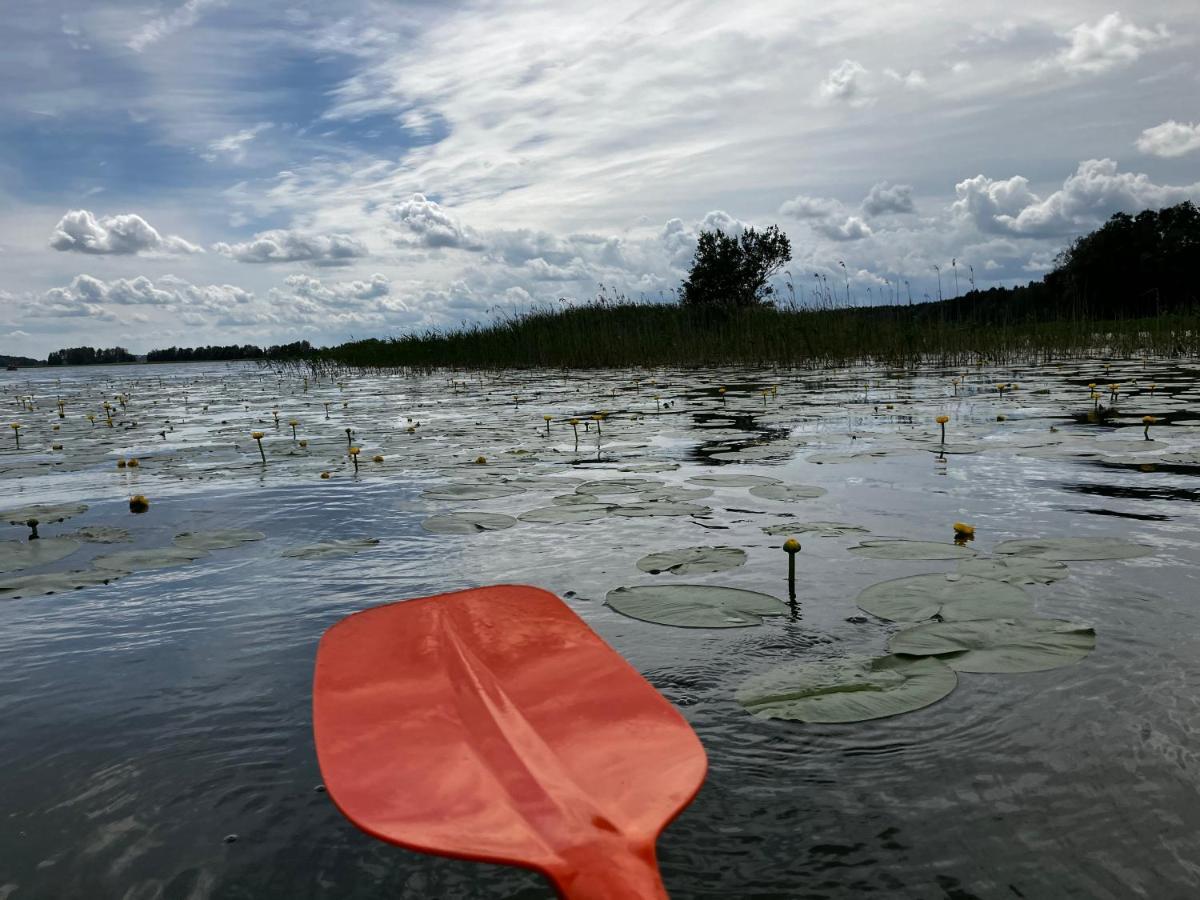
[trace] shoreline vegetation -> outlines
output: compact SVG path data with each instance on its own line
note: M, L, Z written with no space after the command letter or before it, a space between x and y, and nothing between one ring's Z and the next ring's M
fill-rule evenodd
M461 323L457 328L353 341L317 350L304 341L264 349L251 345L153 350L146 362L247 360L287 362L314 368L413 369L586 368L737 365L815 368L863 363L899 366L1039 363L1090 356L1182 358L1200 356L1200 303L1196 276L1200 269L1200 211L1190 202L1132 215L1117 213L1098 229L1071 242L1042 279L1020 286L976 290L974 267L951 260L951 271L935 265L939 297L913 303L908 280L896 278L857 298L848 275L841 285L816 272L804 281L782 267L790 261L790 244L776 227L735 237L716 232L702 232L693 264L677 301L632 299L602 286L597 297L584 305L558 304L505 315L486 323ZM98 350L88 347L50 353L49 364L117 363L135 360L125 349ZM944 299L943 284L956 294ZM777 287L782 272L786 294ZM970 289L959 295L962 280Z
M729 365L819 368L860 363L897 366L1038 363L1091 356L1180 358L1200 355L1200 313L1170 314L1147 318L1038 320L994 323L945 320L923 306L825 310L754 308L725 311L693 310L669 304L642 304L618 301L560 310L533 311L486 325L467 325L455 331L356 341L318 351L308 362L315 367L345 367L367 369L440 369L682 367Z

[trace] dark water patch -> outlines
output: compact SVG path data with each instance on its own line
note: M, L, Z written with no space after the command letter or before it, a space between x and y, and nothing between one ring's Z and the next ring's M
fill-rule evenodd
M1072 512L1095 515L1116 517L1142 521L1153 521L1158 522L1169 521L1177 517L1163 514L1132 513L1108 509L1068 508Z
M1060 483L1059 487L1065 491L1115 499L1124 499L1144 501L1173 501L1192 502L1200 500L1200 490L1165 486L1144 487L1091 483Z

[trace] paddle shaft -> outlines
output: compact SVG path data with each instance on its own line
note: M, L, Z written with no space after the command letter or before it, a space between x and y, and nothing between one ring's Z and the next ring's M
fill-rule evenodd
M639 849L616 845L598 864L594 850L576 861L567 859L573 870L568 875L551 878L562 900L670 900L658 871L653 843Z

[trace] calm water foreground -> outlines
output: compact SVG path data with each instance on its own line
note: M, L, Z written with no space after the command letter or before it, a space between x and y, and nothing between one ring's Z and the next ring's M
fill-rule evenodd
M1200 393L1197 368L1147 361L1098 361L1021 369L892 373L880 370L441 374L419 377L348 375L332 381L225 364L0 372L5 421L21 422L19 451L7 426L0 438L0 507L84 503L86 511L39 528L43 537L91 535L66 557L0 577L0 898L541 898L551 893L535 874L438 859L382 845L348 825L321 790L310 727L310 680L318 637L342 616L377 603L482 584L528 581L558 594L684 712L708 750L711 772L698 797L658 843L665 880L673 897L1180 898L1200 895L1200 548ZM1144 558L1071 562L1065 579L1026 587L1039 614L1093 624L1097 648L1076 664L1030 674L964 674L947 698L909 714L844 726L756 719L734 699L740 682L784 660L883 654L895 626L855 607L860 589L899 576L955 571L957 560L874 559L849 551L863 539L898 536L950 543L955 520L975 525L978 555L1012 538L1115 537L1152 547ZM603 602L614 587L669 582L729 585L786 597L784 536L797 525L800 613L740 629L677 628L626 618ZM431 516L471 509L512 516L549 506L595 479L644 479L591 490L701 508L550 523L520 520L501 530L446 535L421 526ZM168 547L178 532L255 529L264 539L49 596L10 580L41 572L95 572L91 559L124 550ZM638 570L644 553L704 545L740 547L748 559L730 571L681 577ZM748 473L826 490L814 499L779 501L691 477ZM375 543L288 557L322 542L366 538ZM1115 417L1089 423L1088 412L1112 401L1108 383L1118 383ZM945 457L935 451L937 414L950 416ZM97 525L128 530L126 541L97 543ZM844 523L866 531L802 531L812 521ZM358 476L346 454L346 427L362 450ZM27 527L0 524L0 539L25 540ZM447 485L463 485L456 500L422 496ZM146 494L150 511L132 516L127 499ZM265 466L249 433L264 431ZM589 415L606 409L599 441ZM567 418L580 418L578 451ZM1142 416L1158 419L1144 442Z

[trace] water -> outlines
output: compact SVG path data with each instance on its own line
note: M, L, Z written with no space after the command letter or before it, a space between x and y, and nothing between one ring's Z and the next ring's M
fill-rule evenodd
M421 856L370 839L345 822L320 787L310 725L312 661L320 634L346 614L378 603L486 583L528 581L556 592L685 713L708 750L711 771L698 797L658 842L664 877L673 897L1187 898L1200 891L1200 635L1196 608L1200 419L1194 372L1164 363L1098 362L1012 371L971 371L955 395L948 371L905 377L864 368L817 375L767 371L393 376L345 376L338 384L223 364L8 372L0 383L8 416L24 424L19 452L5 434L0 466L5 509L35 502L87 502L85 514L40 528L44 538L96 524L129 529L130 544L91 544L34 572L87 569L91 557L133 547L166 546L177 532L235 527L261 530L267 537L181 566L128 575L105 585L0 603L0 898L550 897L546 883L528 872ZM904 575L953 570L954 562L872 560L847 552L863 536L949 540L952 521L975 524L979 553L1010 537L1114 536L1154 546L1145 559L1069 563L1069 578L1028 589L1040 614L1093 623L1098 647L1085 661L1049 672L966 676L944 701L896 718L836 726L756 720L732 698L741 680L785 659L882 653L895 625L860 616L853 599L867 585ZM746 471L828 489L820 499L784 504L725 487L702 500L710 516L608 518L584 524L534 525L468 536L429 534L419 524L431 514L467 509L519 514L596 477L645 477L682 487L689 475ZM602 604L610 588L665 580L731 585L786 596L784 541L761 530L788 517L859 524L872 535L800 536L800 615L741 630L681 630L628 619ZM705 544L737 545L749 554L746 566L713 575L648 576L633 565L645 552ZM524 493L484 501L427 501L421 491L448 482L518 484ZM285 558L286 549L347 537L378 537L380 543L346 559ZM1116 418L1089 425L1088 383L1122 382ZM944 411L951 445L979 451L939 458L927 448ZM347 426L363 449L357 478L345 454ZM607 408L598 455L590 413ZM147 494L149 513L130 515L129 494ZM119 410L109 430L99 403L106 397ZM248 435L265 431L266 467ZM3 539L22 539L28 529L3 524ZM142 465L118 471L114 460L133 454ZM1142 444L1142 414L1160 418ZM564 420L579 416L580 450ZM291 443L290 418L308 448ZM1002 397L995 382L1020 383Z

